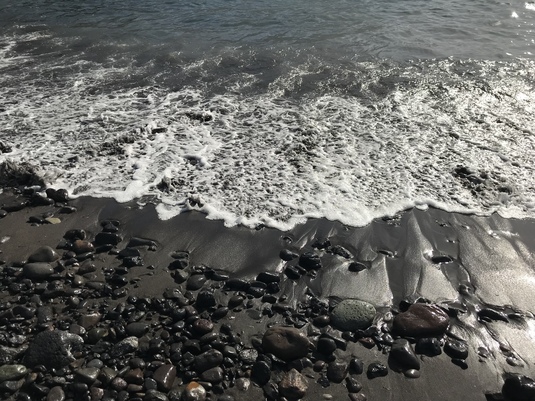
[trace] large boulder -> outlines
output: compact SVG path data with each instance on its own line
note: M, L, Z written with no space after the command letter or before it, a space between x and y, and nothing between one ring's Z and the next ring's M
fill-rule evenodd
M57 330L52 331L45 331L37 334L29 346L24 356L23 361L25 366L32 368L38 365L43 365L48 368L52 368L59 369L67 365L75 359L71 354L71 350L83 345L83 339L78 335L63 331Z

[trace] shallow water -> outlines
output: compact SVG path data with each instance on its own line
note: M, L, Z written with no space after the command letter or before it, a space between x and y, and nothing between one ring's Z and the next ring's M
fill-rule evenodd
M534 217L534 74L533 49L535 14L534 3L410 1L396 2L309 2L210 1L182 2L86 1L81 4L63 1L0 2L0 140L13 147L12 153L0 154L0 158L39 165L51 184L66 187L75 195L112 196L121 201L137 198L158 203L159 216L167 218L187 208L197 208L230 224L266 224L286 229L308 217L325 217L352 225L365 225L372 219L410 207L431 205L450 210L488 214L497 211L506 216Z

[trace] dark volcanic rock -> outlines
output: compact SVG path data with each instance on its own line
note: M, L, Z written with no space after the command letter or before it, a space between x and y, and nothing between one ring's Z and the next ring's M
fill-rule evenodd
M99 232L95 237L94 244L98 246L101 245L115 245L119 244L122 240L122 238L118 234L110 232Z
M440 342L437 338L431 337L426 338L421 338L417 341L415 351L419 354L423 354L427 356L439 356L442 352Z
M463 342L451 339L448 339L444 346L444 352L449 356L454 359L466 359L468 356L468 345Z
M61 257L55 252L55 250L48 246L42 246L35 251L29 256L28 261L31 262L39 262L50 263L56 261Z
M345 362L335 361L330 363L329 364L327 370L327 378L332 382L336 383L340 383L346 378L348 371L348 366Z
M161 391L169 391L172 387L172 386L177 374L177 368L173 365L167 364L159 367L154 373L153 378L156 382Z
M405 370L409 369L413 369L420 370L420 361L414 352L408 340L404 339L396 339L392 345L391 350L389 356L395 363Z
M299 265L304 268L308 270L317 270L321 268L322 267L321 260L319 255L313 252L304 252L299 258Z
M419 303L415 303L410 306L407 311L396 315L393 322L393 332L402 336L420 337L433 336L438 336L444 334L449 325L449 318L445 311L435 305Z
M195 357L194 364L194 368L199 374L207 370L218 366L222 363L224 358L223 354L219 351L213 349L205 352Z
M23 266L23 275L27 278L34 280L44 280L53 274L54 270L52 266L48 263L34 262L36 263L29 263Z
M270 379L271 375L271 368L269 363L265 361L258 361L253 364L251 372L251 378L257 383L262 386L268 383Z
M265 352L270 353L283 360L288 361L304 357L308 354L310 343L306 335L295 328L276 326L267 330L263 336L262 345Z
M24 356L23 363L29 368L39 365L43 365L48 368L54 368L58 369L64 367L74 360L70 350L76 348L83 344L83 339L79 336L68 332L57 330L53 331L44 331L35 336Z
M386 366L379 362L372 362L368 367L367 371L367 375L369 379L373 379L379 377L383 377L387 375L388 373L388 369Z
M504 384L502 388L502 394L506 401L531 401L535 400L535 381L532 379L526 376L515 374L510 374L505 380Z

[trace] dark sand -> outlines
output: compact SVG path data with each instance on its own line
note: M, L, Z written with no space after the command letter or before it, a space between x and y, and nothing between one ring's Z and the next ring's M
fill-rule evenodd
M421 377L413 380L391 370L387 376L370 380L364 374L358 377L369 400L445 400L478 400L499 399L505 373L513 372L535 377L535 322L533 315L535 296L535 277L533 253L535 249L535 221L506 219L496 216L480 217L449 213L435 209L407 211L391 219L378 220L365 227L355 228L327 220L311 220L287 232L266 228L225 227L222 222L208 220L200 212L187 212L167 221L159 220L153 206L122 205L108 199L79 198L68 203L78 209L74 214L58 214L58 208L53 206L29 207L0 219L0 258L8 265L25 260L38 246L47 245L56 248L67 229L85 229L91 240L101 229L99 222L108 219L118 219L123 242L117 246L122 250L131 237L151 239L157 243L157 251L143 250L143 266L128 268L128 294L140 297L161 297L166 288L184 288L184 284L176 284L167 268L175 251L188 251L190 268L203 265L226 272L232 277L253 279L262 271L282 272L287 264L278 255L283 248L299 253L314 250L312 244L318 239L328 239L332 245L341 245L354 256L349 259L319 250L323 265L316 277L304 276L297 280L282 280L282 293L288 296L286 303L294 307L307 299L307 291L326 301L329 297L356 298L371 302L377 307L379 324L385 313L397 310L401 301L415 302L420 296L443 306L454 316L448 335L469 342L468 369L455 365L448 356L422 357ZM254 337L261 338L268 322L286 322L280 313L270 318L261 315L264 306L259 300L252 307L225 319L234 326L247 346ZM320 375L311 371L310 386L304 400L321 400L332 394L334 400L349 400L344 384L332 384L325 389L316 382ZM342 360L356 354L367 365L374 360L387 364L388 356L376 346L370 349L357 342L349 342L346 351L336 350L337 356ZM489 306L506 314L509 321L480 321L476 312ZM31 225L27 222L30 216L42 215L49 212L62 219L60 224ZM99 268L119 266L121 262L114 255L96 254L94 262ZM263 399L262 391L252 385L248 392L231 391L241 400ZM358 272L348 271L348 265L355 260L365 264L368 269ZM3 302L17 300L3 286L0 293ZM453 260L449 263L438 263L431 258L445 254ZM229 296L222 290L216 294L223 306ZM1 204L8 204L16 199L4 192ZM323 329L340 338L341 333L329 328ZM109 305L125 301L125 297L109 301Z

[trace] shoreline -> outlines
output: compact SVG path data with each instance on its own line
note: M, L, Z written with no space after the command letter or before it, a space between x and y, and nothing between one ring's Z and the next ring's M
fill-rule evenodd
M138 207L109 199L79 198L66 202L77 210L72 213L60 213L60 205L33 206L9 213L0 220L0 245L4 282L21 283L20 273L29 255L42 246L50 246L63 256L69 251L56 249L67 230L85 229L88 241L93 241L103 229L102 222L117 226L121 241L105 252L71 255L56 262L52 276L36 284L44 305L34 304L24 290L15 293L4 283L1 290L3 302L37 309L48 306L55 311L47 321L38 323L38 312L28 320L23 346L31 343L36 333L45 330L79 326L83 316L100 315L81 335L85 342L83 361L68 366L73 373L84 367L95 354L94 344L86 344L90 330L105 329L109 333L101 340L117 344L125 335L110 335L110 328L118 323L109 320L109 312L119 305L134 305L147 329L139 338L140 343L172 331L165 323L169 316L155 308L143 311L139 299L181 299L184 307L195 306L199 295L206 289L212 290L214 306L198 313L214 323L213 334L227 323L239 337L240 348L256 351L262 361L260 341L267 328L275 323L292 326L307 334L313 348L307 357L314 365L300 369L309 384L303 400L337 399L384 400L464 399L477 400L500 399L506 372L535 377L535 338L532 297L534 282L535 220L506 219L499 216L481 217L446 212L436 209L406 211L393 218L375 220L366 227L354 228L323 219L312 219L286 232L270 228L225 227L222 221L207 220L201 212L187 212L165 221L159 220L153 206ZM467 344L468 356L454 361L445 351L434 357L418 355L421 365L419 379L410 379L390 368L387 376L370 379L349 370L343 378L350 377L362 384L362 391L348 392L346 380L339 383L324 379L330 364L349 364L352 356L360 358L366 368L376 361L389 365L389 345L385 334L400 338L392 332L392 318L417 301L437 305L450 317L449 329L439 337L442 349L449 340ZM379 330L374 334L348 334L314 321L340 300L354 298L371 303L378 311L372 325ZM266 391L253 380L247 391L239 390L236 379L249 379L253 362L237 358L233 367L224 367L225 378L207 385L210 400L223 399L218 390L238 400L265 397ZM168 349L159 360L146 360L146 377L151 377L159 365L175 364L178 372L170 388L183 391L188 382L199 377L189 377L181 361L173 364ZM139 249L139 259L121 259L118 254L133 238L141 238L133 248ZM295 362L283 364L275 360L269 383L277 383ZM99 377L87 385L87 391L110 397L110 387ZM320 266L309 269L299 269L302 254L311 252L319 256ZM337 348L329 356L317 352L319 338L332 338ZM259 283L258 274L267 272L280 279L279 288ZM30 216L36 221L48 214L61 220L55 224L29 224ZM148 399L146 384L140 384L128 396ZM3 204L11 205L22 198L5 193L0 196ZM52 282L61 286L57 296L43 297ZM85 305L80 308L65 307L75 296ZM5 332L10 319L18 321L6 314L0 331ZM229 307L236 297L244 298L238 307ZM93 264L96 270L77 274L89 264ZM9 396L29 390L23 385ZM212 319L216 310L223 312L227 315ZM409 342L414 349L418 340L409 336ZM143 355L140 348L128 357ZM171 335L170 343L183 343ZM66 386L67 398L74 393ZM19 354L11 363L23 360ZM178 287L180 296L171 295ZM321 305L319 313L313 306Z

